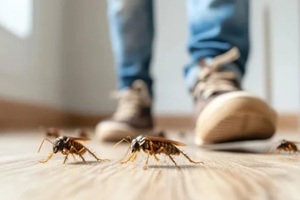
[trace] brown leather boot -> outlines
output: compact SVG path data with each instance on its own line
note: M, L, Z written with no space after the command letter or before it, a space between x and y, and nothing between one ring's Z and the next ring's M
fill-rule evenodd
M115 97L119 99L118 107L112 117L99 123L96 127L95 133L98 140L103 141L110 141L114 142L120 140L125 137L129 136L133 138L141 134L146 134L153 129L153 121L151 113L151 106L152 102L146 85L142 80L136 80L129 89L116 92Z
M195 129L195 143L199 145L204 144L249 140L266 139L271 137L276 132L276 112L265 102L256 96L242 90L238 79L236 73L229 69L226 69L225 65L234 62L239 56L239 52L237 48L234 48L222 55L215 57L209 65L203 64L196 83L193 92L195 107L196 126Z

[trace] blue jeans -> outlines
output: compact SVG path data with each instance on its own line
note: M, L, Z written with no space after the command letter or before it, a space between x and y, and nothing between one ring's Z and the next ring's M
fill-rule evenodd
M249 4L248 0L187 0L188 18L190 33L187 47L191 58L190 63L184 68L184 74L188 87L191 88L200 68L198 63L200 59L212 58L221 54L236 46L240 51L241 55L239 59L231 66L242 75L245 73L245 65L248 55L249 47L248 26ZM120 89L129 87L134 80L141 79L145 81L152 95L152 83L153 81L149 72L152 53L152 47L154 35L153 4L153 0L108 0L108 14L110 22L110 29L113 48L118 76L118 88Z

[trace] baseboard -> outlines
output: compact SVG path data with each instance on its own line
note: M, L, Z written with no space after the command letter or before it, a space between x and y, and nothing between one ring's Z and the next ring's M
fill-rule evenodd
M279 113L278 117L277 124L279 130L297 131L300 129L299 121L299 117L297 113Z
M109 114L99 115L84 115L80 114L53 108L45 106L36 105L22 102L15 102L10 100L6 100L0 99L0 130L15 129L28 129L32 128L34 129L40 126L51 127L93 127L100 121L109 116ZM192 129L194 123L192 116L186 115L157 115L155 119L156 126L161 128L183 130L188 129ZM296 113L280 113L278 119L278 128L281 130L298 131L298 117Z
M70 113L62 110L44 106L27 103L8 100L0 99L0 130L7 129L26 129L35 128L41 126L55 126L60 127L67 126L71 125L70 117Z

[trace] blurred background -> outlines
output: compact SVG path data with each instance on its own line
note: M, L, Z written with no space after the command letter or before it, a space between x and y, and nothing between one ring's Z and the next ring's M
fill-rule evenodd
M93 126L99 120L113 112L116 102L109 97L110 92L115 89L116 85L113 56L111 51L105 0L0 0L0 130L11 128L32 128L40 125L49 126ZM248 70L244 82L244 88L258 95L269 102L280 113L279 122L282 127L296 129L297 125L297 119L300 108L299 104L300 80L300 4L298 0L283 1L279 0L251 0L251 53L248 65ZM156 35L154 57L152 64L152 73L156 81L154 86L156 95L154 110L158 120L170 123L173 118L182 119L182 123L187 122L192 113L192 102L184 84L183 76L183 66L187 63L189 58L185 48L188 34L186 16L185 1L180 0L172 1L161 1L155 0L155 13Z

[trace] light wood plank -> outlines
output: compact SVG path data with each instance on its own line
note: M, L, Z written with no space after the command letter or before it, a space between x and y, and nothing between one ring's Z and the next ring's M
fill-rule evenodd
M250 142L241 144L239 146L248 146L248 150L255 150L260 149L260 153L251 153L216 151L198 148L192 144L192 135L182 138L177 135L168 135L175 139L179 139L189 145L182 148L191 158L205 162L204 166L191 164L183 157L175 157L176 160L181 167L180 171L164 156L160 156L161 162L157 163L151 158L149 170L143 170L145 156L142 152L136 162L123 165L119 164L129 144L122 144L114 149L112 144L99 143L94 140L84 144L93 150L100 158L110 158L112 162L95 162L91 156L85 156L89 163L85 164L81 162L74 163L71 155L67 164L62 164L64 156L56 155L47 163L41 164L36 161L46 157L51 150L51 144L45 144L41 153L37 154L38 146L43 138L42 134L4 134L0 135L0 199L123 199L127 200L144 199L217 199L275 199L299 199L300 193L299 187L300 183L300 155L277 155L269 152L270 146L275 144L269 142L261 143ZM297 139L294 134L292 138L287 135L285 138Z

